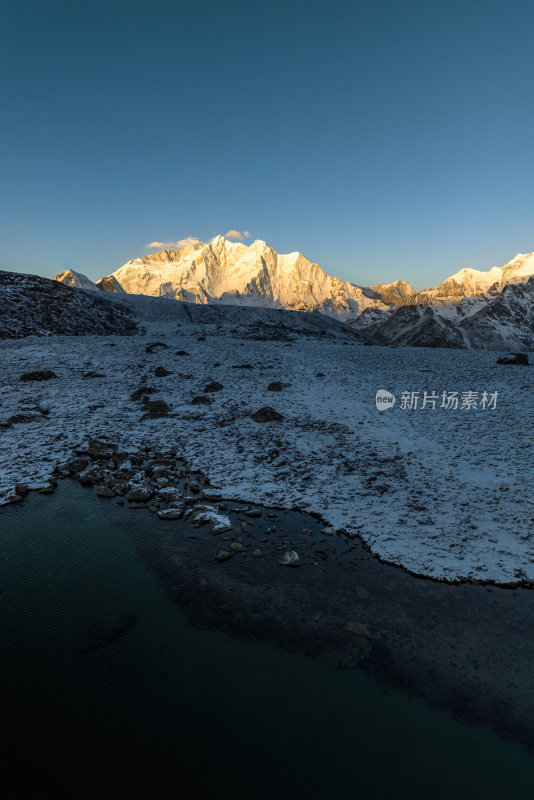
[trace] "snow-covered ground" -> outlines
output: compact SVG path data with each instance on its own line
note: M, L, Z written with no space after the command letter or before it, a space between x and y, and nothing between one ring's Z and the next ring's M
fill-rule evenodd
M148 322L146 336L31 337L0 342L2 377L0 393L0 423L17 414L33 414L34 420L0 428L0 502L7 500L18 481L41 487L57 462L64 460L90 436L107 437L129 451L145 445L166 450L173 448L207 476L225 497L317 512L334 527L361 536L375 554L418 573L449 580L467 578L499 582L534 581L534 528L532 516L532 368L496 365L496 352L367 347L351 339L293 335L291 341L253 339L231 319L202 325L194 317L188 322ZM401 409L401 392L434 392L479 392L498 393L496 409L459 409ZM130 395L142 385L158 388L150 399L164 399L170 407L170 416L147 419ZM223 389L210 395L211 405L192 405L191 401L211 380L223 383ZM281 421L256 423L250 413L269 404L284 416ZM392 410L377 411L374 394L381 388L392 392L398 400ZM58 377L42 382L19 382L21 373L51 369ZM146 353L147 343L162 341L169 347ZM273 380L287 384L281 393L266 390ZM153 373L161 365L173 374L157 378ZM105 377L82 378L90 371Z

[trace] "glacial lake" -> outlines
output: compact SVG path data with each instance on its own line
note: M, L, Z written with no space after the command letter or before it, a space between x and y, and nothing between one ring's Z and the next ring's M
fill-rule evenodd
M193 798L229 797L384 798L503 798L520 792L530 797L534 780L534 759L517 744L503 741L483 728L454 720L450 714L396 689L386 691L361 669L333 669L319 659L283 650L249 637L246 641L221 630L196 627L190 623L141 553L140 542L149 541L161 523L146 511L128 511L72 483L62 482L53 495L32 494L21 504L0 509L1 549L0 592L0 691L2 739L2 781L8 798L28 796L118 797L136 794Z

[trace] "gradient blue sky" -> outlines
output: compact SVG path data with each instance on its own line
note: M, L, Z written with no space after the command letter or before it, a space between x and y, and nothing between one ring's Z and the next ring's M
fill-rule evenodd
M102 2L2 0L0 23L0 267L52 276L68 265L96 279L145 252L146 243L195 236L205 240L230 229L247 230L282 252L299 250L337 276L365 285L404 278L419 287L433 285L463 266L486 268L534 249L534 61L532 43L534 8L532 2L483 2L426 0L422 2L236 2Z

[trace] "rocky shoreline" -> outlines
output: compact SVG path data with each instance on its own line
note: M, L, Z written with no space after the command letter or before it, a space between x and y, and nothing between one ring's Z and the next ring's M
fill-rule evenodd
M209 478L199 470L194 469L174 450L164 451L148 448L134 452L120 450L117 444L107 439L90 438L86 444L74 450L70 459L56 464L48 481L34 490L46 495L56 489L58 479L72 479L87 487L96 487L96 495L101 498L114 498L119 505L126 504L129 509L146 509L162 520L189 518L200 527L208 523L214 535L232 532L232 536L221 537L223 542L237 542L237 546L224 546L215 557L222 563L239 552L240 535L235 536L229 519L225 514L230 502L243 502L238 496L233 500L223 496L222 489L212 487ZM294 511L319 520L323 525L321 532L324 537L339 536L349 542L357 538L364 549L381 563L402 570L411 576L451 585L467 584L512 589L521 588L534 589L534 582L522 577L514 581L496 582L490 579L464 578L448 578L415 571L375 553L370 546L355 533L342 528L337 530L322 516L296 506L290 509L275 504L264 510L268 517L275 510ZM141 401L149 416L157 416L163 412L142 391L136 399ZM279 561L284 565L298 567L302 562L296 550L285 550ZM30 490L25 483L17 483L14 488L15 494L7 498L8 503L20 503ZM262 506L256 504L244 513L249 516L262 516ZM320 550L315 556L308 554L316 567L321 554ZM246 524L242 523L242 532L247 530ZM259 550L254 557L265 555ZM272 410L267 407L259 411Z
M186 462L173 451L163 452L148 449L143 452L131 453L119 450L117 445L109 440L90 438L86 446L75 450L72 458L56 465L49 481L35 490L42 494L50 494L56 489L58 479L72 479L87 487L95 487L98 498L115 498L116 503L133 510L146 509L162 520L188 519L197 527L208 525L213 536L221 536L222 547L215 553L215 559L221 564L237 554L246 555L247 547L241 540L253 523L245 520L262 517L265 512L267 518L275 517L275 513L257 506L240 509L241 523L236 530L226 513L229 501L222 502L221 491L211 487L209 479L198 471L191 471ZM274 545L281 552L279 562L284 566L298 567L301 563L300 555L292 547L293 541ZM15 486L15 494L9 498L9 503L20 503L31 491L27 485L20 483ZM322 530L322 536L336 536L335 528L325 524ZM255 558L263 558L265 554L259 546L250 554ZM319 565L317 559L324 558L320 549L311 563ZM267 534L276 533L276 526L271 526L266 529ZM303 529L304 535L311 532Z
M360 539L335 530L319 518L297 510L267 508L225 498L199 471L195 471L174 451L141 450L135 453L121 452L114 442L100 438L76 449L71 459L56 465L51 481L36 491L51 494L63 478L93 489L135 539L142 557L161 580L168 593L196 625L225 630L242 638L251 637L320 659L331 668L362 668L386 687L397 687L452 712L457 718L486 727L534 752L534 694L530 688L530 669L534 656L534 646L524 634L534 620L534 595L526 588L506 588L463 582L451 586L448 582L415 577L397 566L388 565L368 551ZM15 501L21 501L29 489L19 484ZM129 514L129 510L146 509L151 515Z

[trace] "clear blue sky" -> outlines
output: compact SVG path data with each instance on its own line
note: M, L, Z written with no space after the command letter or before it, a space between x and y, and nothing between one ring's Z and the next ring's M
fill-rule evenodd
M405 277L417 287L433 285L462 266L486 268L534 248L534 5L530 2L457 1L278 2L225 2L2 0L0 24L0 267L52 276L67 265L96 279L144 252L146 243L195 236L205 240L228 229L247 230L283 253L299 249L329 272L363 285Z

